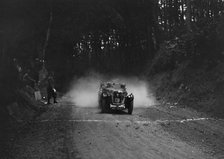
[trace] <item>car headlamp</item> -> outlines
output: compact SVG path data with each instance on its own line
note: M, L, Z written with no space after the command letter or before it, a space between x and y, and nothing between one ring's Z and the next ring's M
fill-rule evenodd
M128 98L133 98L133 94L132 93L128 95Z
M104 97L107 97L107 94L106 93L102 93L103 98Z

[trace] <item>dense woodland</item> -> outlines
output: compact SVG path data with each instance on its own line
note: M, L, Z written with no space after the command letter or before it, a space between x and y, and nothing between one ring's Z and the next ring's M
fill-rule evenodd
M135 72L143 69L144 64L152 60L164 41L179 39L187 43L187 54L201 54L199 53L214 55L214 53L219 54L222 49L223 21L224 2L221 0L140 0L117 0L113 1L109 0L65 0L67 1L53 0L13 0L2 2L1 30L1 60L5 62L5 58L16 58L23 63L24 67L31 67L30 61L37 62L41 62L45 61L48 68L63 73L65 69L68 76L76 73L80 73L89 68L108 72Z
M19 82L16 82L17 77L16 72L13 68L16 64L21 66L22 72L28 70L32 70L33 78L38 81L37 73L44 64L48 70L54 71L58 83L62 88L64 83L68 83L71 77L81 75L88 70L92 70L103 73L138 74L146 73L150 76L161 72L173 70L179 67L188 60L194 65L212 67L223 61L224 47L223 43L224 39L224 0L62 0L5 0L0 2L0 39L1 83L9 92L19 86Z

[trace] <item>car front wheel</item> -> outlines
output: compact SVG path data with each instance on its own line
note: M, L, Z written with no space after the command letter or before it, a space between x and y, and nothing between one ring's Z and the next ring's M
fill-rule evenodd
M132 114L133 110L133 101L130 101L128 104L128 114Z
M106 98L102 98L104 99L101 99L101 113L107 113L109 111L108 107L108 103Z

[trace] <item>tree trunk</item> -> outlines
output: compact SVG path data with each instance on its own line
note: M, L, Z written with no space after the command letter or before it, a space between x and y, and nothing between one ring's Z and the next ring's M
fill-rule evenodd
M43 49L43 66L45 62L45 60L46 50L48 45L50 34L53 17L53 13L52 8L51 6L50 15L49 22L47 30L46 37Z
M192 32L191 25L191 5L190 1L192 0L186 0L187 9L186 12L186 20L187 30L189 33Z

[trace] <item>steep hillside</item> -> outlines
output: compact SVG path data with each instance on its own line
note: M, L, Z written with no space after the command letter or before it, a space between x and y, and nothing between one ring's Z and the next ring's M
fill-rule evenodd
M181 36L165 42L161 44L159 49L154 59L148 68L148 72L149 78L154 85L157 97L162 103L174 105L191 107L218 117L224 117L224 97L223 99L224 91L224 54L221 39L223 38L222 31L219 30L221 24L204 32L204 31L185 34Z
M168 102L172 105L186 106L194 108L198 110L207 112L219 117L224 117L224 101L223 97L224 93L224 84L223 80L224 70L224 63L220 63L215 67L208 71L205 67L197 68L192 68L189 64L184 67L184 66L174 70L162 73L157 74L153 77L151 82L155 85L157 98L162 102L167 104Z

